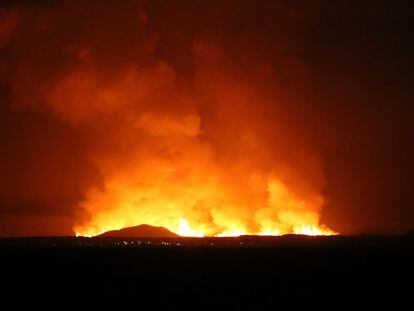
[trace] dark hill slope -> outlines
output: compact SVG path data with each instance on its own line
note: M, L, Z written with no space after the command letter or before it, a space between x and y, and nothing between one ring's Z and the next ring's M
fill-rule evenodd
M162 227L157 227L143 224L137 226L125 228L118 230L114 230L103 233L98 237L112 237L133 238L172 238L180 236Z

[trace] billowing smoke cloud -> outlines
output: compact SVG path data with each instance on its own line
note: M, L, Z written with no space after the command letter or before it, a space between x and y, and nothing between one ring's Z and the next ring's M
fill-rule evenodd
M64 151L58 158L62 160L79 148L79 162L86 163L91 168L83 170L81 165L74 166L78 195L67 201L74 216L74 230L81 234L92 235L108 230L145 223L165 227L178 233L199 235L272 234L326 230L319 222L324 200L322 194L324 183L323 166L312 143L307 117L313 92L308 70L301 58L304 33L314 17L314 5L275 4L266 2L261 13L256 16L249 12L247 3L224 2L192 4L179 1L175 4L124 2L65 1L57 3L19 6L13 11L3 13L0 25L0 46L4 47L3 58L7 63L8 112L18 115L30 115L47 120L71 133L61 144ZM191 16L202 9L204 13L200 21ZM54 188L51 181L38 180L45 183L45 189ZM67 178L68 173L63 169L62 178ZM63 161L58 165L63 167L67 164Z

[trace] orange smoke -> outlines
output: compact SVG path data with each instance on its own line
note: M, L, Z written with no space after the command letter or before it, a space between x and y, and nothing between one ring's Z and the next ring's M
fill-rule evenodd
M28 111L46 115L75 129L85 146L88 160L99 172L100 182L85 189L83 199L78 202L75 230L76 235L92 236L108 231L141 224L161 226L183 236L236 236L244 234L277 235L292 233L315 235L334 234L332 230L320 223L324 182L323 165L309 133L308 111L303 107L311 107L311 85L307 67L293 52L301 45L292 39L294 47L289 50L289 42L279 42L273 35L251 32L225 34L221 29L202 36L187 34L189 46L181 46L182 50L164 47L160 53L156 46L170 42L156 32L150 17L142 7L130 8L125 4L90 6L81 2L68 1L53 9L27 15L15 43L20 52L12 77L12 108L16 111ZM280 29L303 29L307 27L280 27ZM284 39L302 35L288 34ZM95 12L93 20L86 12ZM301 20L303 14L291 16ZM73 27L65 21L73 21ZM299 20L298 25L306 24Z
M270 86L275 80L274 73L251 65L246 72L240 72L236 64L227 61L223 51L214 46L198 43L194 50L197 66L196 76L192 86L180 78L167 63L157 63L145 69L130 68L122 71L110 85L103 87L97 77L87 73L62 81L49 90L49 102L55 113L76 123L91 124L91 120L99 116L102 120L98 127L92 156L104 177L104 186L100 189L94 188L89 190L85 201L80 204L86 214L74 228L77 235L92 236L108 231L141 224L161 226L183 236L218 236L304 234L313 235L329 235L335 233L320 223L320 212L324 201L320 192L323 181L320 162L306 147L290 124L279 122L277 112L285 110L283 101L293 100L275 85ZM90 104L89 110L83 109L83 95ZM298 67L297 61L284 65Z
M200 185L182 184L183 189L178 189L171 185L154 189L150 189L146 192L141 189L132 190L127 194L122 189L113 190L115 195L121 195L120 200L106 210L100 208L103 198L91 198L92 202L85 203L85 209L93 208L93 204L98 204L98 210L89 210L93 218L85 225L81 225L74 228L77 236L93 236L107 231L144 223L156 226L162 226L182 236L193 236L197 237L210 236L269 235L280 235L289 233L311 235L331 235L336 233L319 223L319 215L317 210L320 206L311 204L321 204L321 202L306 202L296 198L283 184L276 180L267 181L268 190L266 206L250 205L254 202L231 202L234 198L225 193L226 189L212 185ZM266 187L266 183L263 179L264 184L253 185L257 195L261 191L260 187ZM93 194L100 196L107 196L112 194L107 192ZM179 191L175 194L171 194L175 190ZM315 197L316 201L321 199Z

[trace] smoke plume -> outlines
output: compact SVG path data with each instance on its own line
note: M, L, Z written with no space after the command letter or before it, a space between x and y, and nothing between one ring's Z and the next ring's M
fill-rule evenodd
M40 190L27 200L35 201L43 190L52 195L54 182L60 178L74 180L76 194L60 208L70 209L74 220L73 229L77 234L90 235L143 223L167 228L177 233L187 235L277 234L290 233L330 233L329 229L320 224L320 215L324 202L322 191L325 181L320 155L312 143L312 122L308 120L312 97L312 86L308 69L301 57L308 27L315 17L315 6L312 1L300 7L294 4L266 2L257 16L248 10L252 3L231 1L190 4L184 1L152 3L128 1L64 1L33 4L23 3L1 13L0 38L3 83L8 90L8 113L48 121L53 132L57 128L69 134L50 133L50 138L61 151L59 167L76 163L59 176L48 180L38 180ZM36 146L41 149L39 156L56 152ZM199 21L193 14L204 12ZM56 196L65 196L57 188ZM49 205L57 205L60 197ZM64 181L65 190L71 181Z

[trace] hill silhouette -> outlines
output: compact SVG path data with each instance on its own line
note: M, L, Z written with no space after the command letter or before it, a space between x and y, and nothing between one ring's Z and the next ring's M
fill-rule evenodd
M136 226L124 228L119 230L108 231L98 236L101 237L112 237L133 238L171 238L180 237L180 236L162 227L157 227L144 224Z

